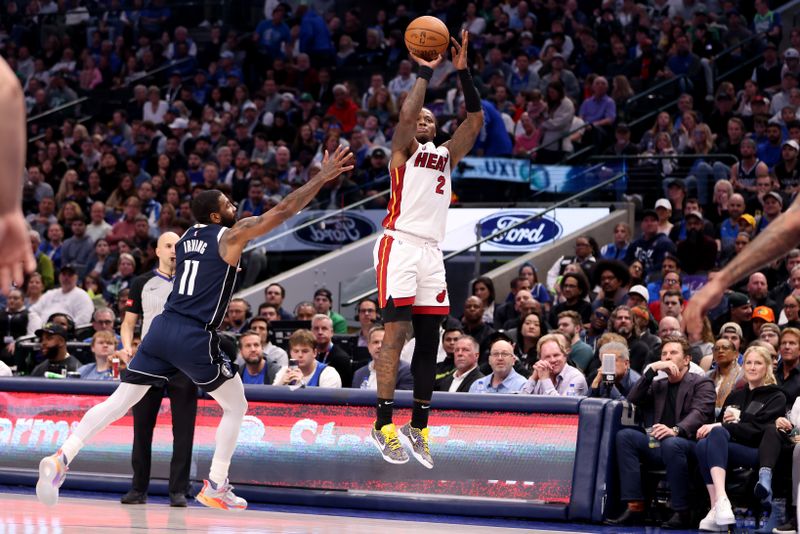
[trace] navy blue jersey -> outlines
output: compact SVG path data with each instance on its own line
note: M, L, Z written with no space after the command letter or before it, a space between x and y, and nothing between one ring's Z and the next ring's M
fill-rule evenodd
M165 307L165 312L170 312L194 319L204 324L207 330L213 330L219 327L223 319L233 292L238 269L225 262L219 254L219 240L228 228L218 225L211 225L196 224L185 233L176 244L176 271L173 288Z

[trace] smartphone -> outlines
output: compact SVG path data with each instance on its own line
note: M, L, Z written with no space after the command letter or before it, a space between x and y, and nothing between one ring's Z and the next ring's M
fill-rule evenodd
M296 359L289 359L288 368L291 369L296 369L298 368L298 364Z

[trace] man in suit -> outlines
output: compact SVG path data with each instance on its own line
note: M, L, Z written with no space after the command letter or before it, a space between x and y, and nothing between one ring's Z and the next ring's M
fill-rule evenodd
M367 348L369 353L372 358L368 365L362 367L355 371L351 387L355 388L377 390L377 376L374 367L374 359L379 356L385 333L383 326L373 326L368 333L368 343ZM413 378L411 372L410 365L406 362L400 359L397 375L395 389L400 390L413 390Z
M696 432L700 426L713 420L716 394L714 384L709 378L689 372L690 356L688 343L683 336L673 335L664 337L661 352L661 360L652 364L628 394L628 401L642 411L647 433L637 428L624 428L616 435L616 448L620 482L620 499L627 502L627 510L617 518L608 520L607 524L620 525L642 524L645 516L640 461L649 466L666 468L666 477L671 490L673 516L661 526L666 529L690 529L689 476L688 460L694 453ZM653 381L659 370L667 373L667 379Z
M321 314L315 314L312 319L312 331L315 337L316 345L317 360L336 369L342 381L342 387L347 388L351 387L353 374L352 367L352 360L348 353L332 342L333 336L333 321L327 315Z
M469 392L470 386L478 379L484 376L479 369L477 364L480 352L480 347L478 342L473 337L466 335L462 335L456 342L454 352L454 358L455 372L437 381L436 386L436 391L461 392Z

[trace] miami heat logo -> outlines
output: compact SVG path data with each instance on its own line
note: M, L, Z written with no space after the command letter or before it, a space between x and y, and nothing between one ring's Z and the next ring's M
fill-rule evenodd
M447 290L445 289L446 290L442 290L438 295L437 293L436 300L437 302L442 303L445 301Z

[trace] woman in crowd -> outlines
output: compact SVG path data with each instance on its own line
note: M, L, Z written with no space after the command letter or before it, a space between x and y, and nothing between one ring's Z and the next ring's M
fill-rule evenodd
M734 193L733 186L729 180L725 179L716 182L713 191L712 205L704 211L705 218L712 222L715 226L720 224L729 217L728 210L728 201Z
M735 390L739 381L744 375L744 371L738 362L738 352L732 341L721 338L714 343L713 350L713 355L714 369L708 372L707 376L714 382L717 395L715 409L718 416L730 393ZM706 367L702 365L708 361L701 361L701 367Z
M670 137L672 147L679 143L679 136L675 133L672 119L670 114L665 111L661 111L658 115L652 128L646 131L639 142L639 149L643 152L656 152L656 138L659 133L667 133Z
M530 262L525 262L520 267L518 271L518 276L529 281L531 285L531 293L534 299L538 301L542 306L545 313L548 313L551 307L551 302L552 300L549 292L545 286L538 281L538 274L534 266Z
M132 177L126 173L121 178L118 186L110 195L106 204L107 208L121 213L128 198L136 196L137 192L135 187L135 183Z
M762 347L751 347L745 352L744 369L745 387L729 393L716 423L703 425L697 432L698 442L695 453L712 505L710 511L700 523L699 530L714 531L727 530L728 526L736 522L725 488L727 469L735 467L754 467L759 465L759 444L766 429L774 426L776 420L786 412L786 397L776 384L770 354Z
M545 164L556 163L562 159L563 154L571 149L563 138L568 132L575 114L575 107L571 100L566 97L563 84L559 81L553 81L547 85L545 97L548 109L543 114L544 119L539 126L541 133L540 149L537 154L537 163Z
M495 291L493 281L487 277L478 277L472 284L472 295L479 297L483 303L484 307L483 322L492 326L494 321L495 301Z
M547 328L545 323L540 316L533 312L529 312L521 318L520 326L515 333L509 331L515 341L514 350L518 360L515 366L515 370L522 375L526 377L530 376L534 364L538 361L537 344L540 338L547 333Z
M800 298L794 294L790 294L784 299L782 312L781 314L786 320L779 325L782 327L793 327L797 328L800 324L800 318L798 318L800 310Z
M41 274L34 272L29 276L25 290L25 306L29 308L31 306L37 303L45 291L44 283Z

